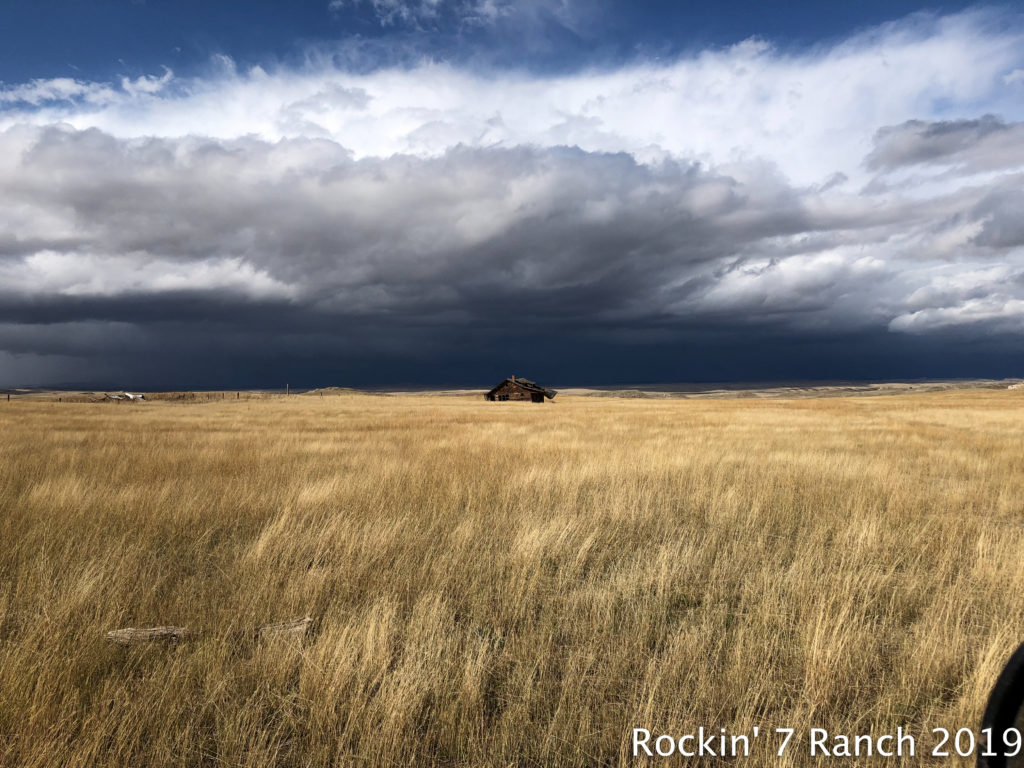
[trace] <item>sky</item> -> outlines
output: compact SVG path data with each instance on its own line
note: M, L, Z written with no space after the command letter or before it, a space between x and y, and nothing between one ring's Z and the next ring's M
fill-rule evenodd
M1023 377L1024 354L1024 10L1012 4L653 2L551 0L325 0L314 2L14 2L0 9L0 385L159 389L330 386L487 386L512 373L557 385Z

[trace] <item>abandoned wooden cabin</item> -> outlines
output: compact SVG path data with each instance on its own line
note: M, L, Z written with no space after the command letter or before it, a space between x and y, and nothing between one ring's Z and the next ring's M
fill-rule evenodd
M553 399L557 393L553 390L542 387L531 380L511 376L507 378L485 394L485 399L489 401L530 401L536 403L543 403L545 398Z

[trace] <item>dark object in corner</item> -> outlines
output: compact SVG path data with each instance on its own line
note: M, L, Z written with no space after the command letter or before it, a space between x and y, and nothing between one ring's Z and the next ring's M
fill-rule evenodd
M1007 729L1015 728L1019 731L1024 730L1024 644L1021 644L1012 655L997 679L990 694L980 729L991 728L993 756L984 756L987 745L984 737L980 740L977 765L981 768L1010 768L1014 766L1024 766L1024 745L1020 748L1017 755L1013 757L1003 756L1008 749L1003 740L1003 735Z

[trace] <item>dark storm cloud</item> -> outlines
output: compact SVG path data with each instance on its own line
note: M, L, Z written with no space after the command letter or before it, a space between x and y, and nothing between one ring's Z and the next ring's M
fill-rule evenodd
M22 269L28 294L50 283L61 295L92 294L91 313L106 295L134 291L144 294L188 287L192 275L203 275L202 288L227 304L270 297L295 300L316 311L341 314L382 313L405 315L459 313L484 323L489 308L519 306L534 316L653 314L673 298L672 282L685 295L687 282L753 241L805 231L815 226L796 192L766 173L755 186L676 162L644 167L627 155L585 153L571 148L455 149L438 158L395 157L354 161L342 148L328 141L295 140L272 144L248 139L226 142L154 139L123 142L100 132L46 128L24 151L16 177L0 190L5 201L22 209L27 233L38 242L56 223L68 236L50 241L44 255ZM176 281L161 285L176 262L181 265ZM77 276L61 255L74 255Z
M1020 281L986 261L973 270L942 268L944 238L996 253L1020 242L1012 216L1020 193L1009 183L881 206L854 195L791 187L770 164L747 164L738 176L675 160L643 165L629 155L560 147L454 148L437 157L355 158L333 140L119 139L95 129L19 127L0 135L10 169L0 177L0 205L15 213L0 232L0 350L96 361L142 385L185 384L191 374L209 383L256 384L282 361L305 377L439 381L518 359L566 372L569 359L600 377L611 376L599 350L614 350L618 360L653 355L634 377L681 376L664 349L701 350L708 374L740 375L712 340L752 357L762 342L799 356L812 347L818 356L845 337L872 335L880 349L898 346L889 329L915 333L964 324L1013 328L1020 318L1004 309L1024 293ZM940 265L921 270L929 249ZM838 357L828 371L848 376Z

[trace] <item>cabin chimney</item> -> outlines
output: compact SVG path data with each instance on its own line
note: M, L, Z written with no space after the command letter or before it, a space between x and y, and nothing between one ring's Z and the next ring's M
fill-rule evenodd
M515 378L516 378L513 374L510 378L513 383L515 382Z

